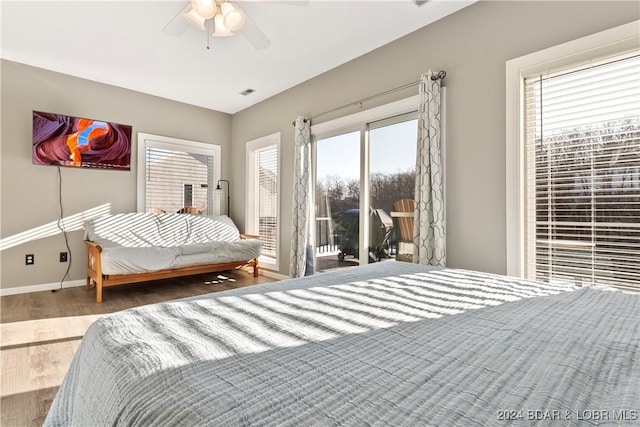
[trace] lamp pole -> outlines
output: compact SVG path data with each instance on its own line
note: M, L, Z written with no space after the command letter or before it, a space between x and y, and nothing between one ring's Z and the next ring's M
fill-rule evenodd
M225 182L227 185L227 208L226 206L227 213L226 211L227 216L229 216L230 210L230 184L228 180L218 180L216 190L222 190L220 184L221 182Z

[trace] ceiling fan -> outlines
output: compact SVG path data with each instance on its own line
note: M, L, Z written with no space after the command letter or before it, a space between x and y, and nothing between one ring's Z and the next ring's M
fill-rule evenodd
M190 0L172 19L163 29L165 33L174 36L182 35L190 25L207 33L207 49L210 49L209 40L209 35L216 37L227 37L239 33L246 37L249 42L254 48L259 50L266 49L270 44L270 40L255 23L237 3L246 0L237 0L233 3L229 0ZM307 5L310 0L285 0L283 1L272 1L272 3L282 3L292 5ZM417 6L421 6L430 0L411 0Z
M245 11L237 3L227 0L190 0L163 29L166 34L177 36L183 34L190 25L207 33L207 49L209 49L209 35L216 37L224 37L231 36L237 33L242 34L255 49L265 49L270 45L270 41ZM309 1L290 1L282 3L293 4L305 4Z

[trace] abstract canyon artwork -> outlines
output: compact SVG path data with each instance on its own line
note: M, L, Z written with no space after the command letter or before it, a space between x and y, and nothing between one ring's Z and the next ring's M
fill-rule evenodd
M32 156L33 164L42 165L53 165L73 167L130 170L131 143L132 127L127 125L50 113L33 111L33 135Z

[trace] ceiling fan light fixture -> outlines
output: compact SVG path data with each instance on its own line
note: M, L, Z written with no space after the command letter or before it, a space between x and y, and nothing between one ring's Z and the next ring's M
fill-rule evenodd
M224 16L219 13L214 17L214 31L213 36L220 37L224 37L231 36L234 34L224 25Z
M215 0L191 0L191 5L193 10L201 17L205 19L209 19L213 18L216 14L217 6Z
M238 6L233 3L225 1L221 5L221 11L224 18L224 24L226 28L230 31L234 32L240 30L244 24L245 20L245 17L242 11Z

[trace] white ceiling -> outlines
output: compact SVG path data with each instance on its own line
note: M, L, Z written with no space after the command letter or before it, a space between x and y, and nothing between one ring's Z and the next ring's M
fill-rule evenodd
M416 6L411 0L369 1L337 1L315 0L293 2L237 1L271 42L266 49L256 50L242 33L226 38L211 38L209 51L205 32L189 26L181 36L170 36L161 30L189 1L176 1L23 1L1 0L1 58L232 114L263 100L403 36L476 1L431 0L422 6ZM252 95L243 96L238 93L248 88L256 90Z

